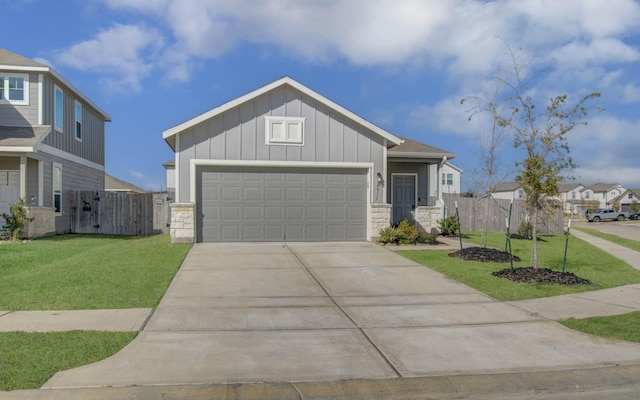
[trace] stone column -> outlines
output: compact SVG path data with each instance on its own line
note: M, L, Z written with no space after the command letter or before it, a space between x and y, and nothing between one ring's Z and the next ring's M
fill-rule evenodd
M195 203L172 203L170 206L170 234L172 243L191 243L195 242L195 222L194 218L195 214Z
M371 206L370 224L370 228L369 237L371 241L376 241L379 237L379 230L383 228L389 227L391 222L391 210L392 206L390 204L382 203L373 203Z

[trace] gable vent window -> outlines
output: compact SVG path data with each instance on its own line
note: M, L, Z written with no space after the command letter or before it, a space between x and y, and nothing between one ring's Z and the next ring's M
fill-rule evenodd
M304 118L292 117L281 117L265 116L266 136L266 145L302 145L304 142Z
M75 102L75 136L76 140L81 141L82 139L82 106L79 102Z

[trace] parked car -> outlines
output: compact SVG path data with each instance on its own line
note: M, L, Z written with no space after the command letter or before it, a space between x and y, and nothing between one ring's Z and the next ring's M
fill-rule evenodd
M629 219L633 220L637 220L640 219L640 213L636 212L637 213L630 213L629 215Z
M588 212L586 215L587 220L590 222L598 222L602 220L615 220L622 221L629 218L629 214L625 212L619 212L612 209L599 209L592 212Z

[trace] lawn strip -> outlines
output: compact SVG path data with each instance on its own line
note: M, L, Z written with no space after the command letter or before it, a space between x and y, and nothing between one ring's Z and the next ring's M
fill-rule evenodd
M0 390L5 391L39 388L51 378L57 372L89 364L107 358L120 350L136 337L137 332L68 331L64 332L38 333L12 332L0 333Z
M634 312L626 314L602 317L593 317L581 319L571 318L557 321L571 329L577 330L586 333L603 337L635 342L640 342L640 331L638 328L640 325L640 312Z
M580 227L578 228L574 228L575 229L588 234L611 242L628 248L636 251L640 252L640 242L631 239L625 238L619 236L601 232L593 229Z

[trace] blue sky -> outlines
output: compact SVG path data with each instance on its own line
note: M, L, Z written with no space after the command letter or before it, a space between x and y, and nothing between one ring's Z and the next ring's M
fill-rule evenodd
M500 76L510 80L508 44L527 67L522 69L528 91L541 108L549 97L565 93L574 101L595 90L603 95L596 103L605 111L590 114L588 125L571 132L569 142L576 169L577 181L588 185L599 181L620 183L630 188L640 187L640 2L631 0L271 0L0 0L4 14L0 47L50 65L109 114L114 120L107 124L106 170L113 175L154 191L164 188L163 163L174 157L162 138L162 131L279 78L289 76L393 134L408 137L458 154L452 162L463 169L463 191L472 188L481 175L473 172L479 168L479 148L490 127L486 118L479 116L468 121L467 105L459 105L462 98L481 95L491 79ZM514 162L522 155L513 148L513 139L507 134L499 150L500 176L515 172Z

